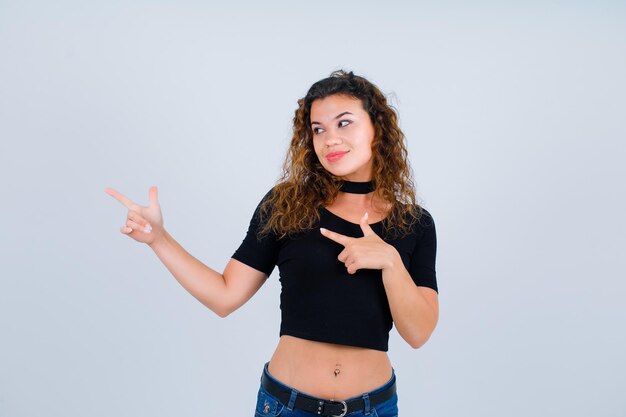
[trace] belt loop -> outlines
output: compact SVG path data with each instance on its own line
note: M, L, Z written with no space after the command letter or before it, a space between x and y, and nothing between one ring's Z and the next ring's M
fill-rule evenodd
M293 411L294 403L295 405L296 398L299 392L294 388L291 389L291 394L287 408L290 412Z
M369 393L364 393L362 396L364 403L364 413L365 415L369 415L370 413L370 404Z

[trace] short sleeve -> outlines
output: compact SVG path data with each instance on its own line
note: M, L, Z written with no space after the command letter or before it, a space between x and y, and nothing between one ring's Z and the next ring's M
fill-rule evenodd
M438 293L438 289L436 275L436 263L437 241L435 223L433 217L426 209L423 209L422 217L417 221L415 226L418 230L418 236L415 249L411 256L409 272L414 281L417 286L424 286L432 288Z
M266 199L270 197L272 190L270 190L263 198L257 206L251 219L247 233L241 244L231 257L257 270L265 273L270 276L275 266L278 256L278 243L274 233L265 234L260 240L257 235L262 223L260 212L261 205Z

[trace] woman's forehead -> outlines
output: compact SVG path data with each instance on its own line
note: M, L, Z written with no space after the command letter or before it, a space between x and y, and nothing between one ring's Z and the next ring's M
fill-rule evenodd
M336 94L319 99L316 99L311 106L311 119L315 116L320 117L326 116L327 117L333 117L345 111L356 112L363 112L364 110L361 100L352 96Z

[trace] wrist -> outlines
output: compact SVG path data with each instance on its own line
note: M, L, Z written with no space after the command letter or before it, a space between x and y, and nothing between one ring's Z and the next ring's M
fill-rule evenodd
M167 243L168 237L169 235L165 229L162 229L148 245L149 246L154 250L155 250L160 247Z
M389 245L389 249L388 247L389 252L387 264L384 268L383 266L383 271L392 271L403 265L403 263L400 255L396 248L391 245Z

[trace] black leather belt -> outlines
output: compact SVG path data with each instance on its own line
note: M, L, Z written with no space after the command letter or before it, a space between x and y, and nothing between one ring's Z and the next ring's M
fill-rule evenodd
M323 416L331 416L342 417L350 413L363 410L365 406L363 398L358 398L347 401L327 400L320 398L310 396L302 393L298 393L293 407ZM285 405L289 404L291 393L291 389L286 389L277 384L266 376L264 371L261 379L261 383L264 389L272 395L280 400ZM369 395L370 406L374 406L392 397L396 392L396 380L390 386L382 391Z

